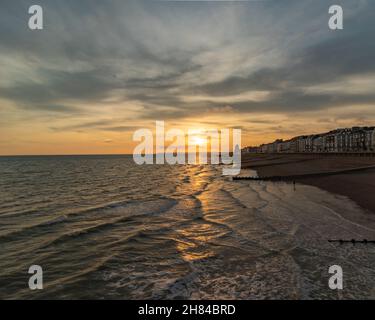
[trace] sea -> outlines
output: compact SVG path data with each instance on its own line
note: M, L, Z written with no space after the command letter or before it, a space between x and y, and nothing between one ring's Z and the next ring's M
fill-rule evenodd
M234 180L222 175L222 167L209 165L135 165L132 156L33 156L0 158L0 299L7 299L279 299L375 299L375 245L330 243L334 239L375 239L375 229L346 218L354 215L365 218L369 214L347 198L329 193L315 187L281 182ZM43 290L29 290L29 267L39 265L43 271ZM335 264L343 269L343 290L332 290L329 285L329 268Z

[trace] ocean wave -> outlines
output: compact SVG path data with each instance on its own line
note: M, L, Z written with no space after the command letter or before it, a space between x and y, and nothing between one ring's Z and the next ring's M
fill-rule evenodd
M134 201L125 201L112 203L83 210L74 211L60 216L56 216L44 221L40 221L36 224L22 227L20 229L3 234L0 234L0 241L11 241L18 237L34 234L38 235L42 229L50 228L61 224L68 225L78 219L84 221L85 216L92 214L89 218L92 220L98 218L104 219L103 213L110 215L114 213L121 216L108 221L86 228L81 229L71 233L64 234L59 237L74 237L97 230L106 226L110 226L116 223L123 222L135 216L150 215L154 215L159 214L173 207L178 202L174 199L165 197L155 200L145 201L141 203ZM58 240L57 237L53 242Z

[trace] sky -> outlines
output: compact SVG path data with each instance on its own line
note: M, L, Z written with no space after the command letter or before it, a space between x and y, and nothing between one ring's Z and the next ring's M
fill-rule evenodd
M0 4L0 155L43 154L94 154L131 153L137 142L132 141L133 132L141 128L153 128L156 121L165 121L167 128L206 130L228 128L242 128L242 145L254 145L304 134L324 132L335 128L359 125L375 125L375 0L328 1L324 0L215 1L99 0L16 0L2 0ZM344 29L333 31L328 28L328 7L333 4L341 4L344 10ZM28 28L28 8L36 3L44 9L44 30L33 31Z

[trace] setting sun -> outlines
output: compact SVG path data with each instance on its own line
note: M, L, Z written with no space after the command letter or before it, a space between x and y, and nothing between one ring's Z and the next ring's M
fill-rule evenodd
M205 138L199 137L194 137L192 140L193 143L198 146L202 146L207 144L207 140Z

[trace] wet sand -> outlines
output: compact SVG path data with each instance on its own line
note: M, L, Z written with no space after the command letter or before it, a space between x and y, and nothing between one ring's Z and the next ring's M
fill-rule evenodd
M255 169L260 177L266 177L277 176L286 178L291 177L297 182L318 187L329 192L345 196L356 202L360 206L369 212L375 213L375 172L375 168L367 168L375 165L375 157L339 156L328 156L296 155L281 154L277 155L268 155L244 154L242 162L243 169ZM338 172L333 175L332 172ZM310 175L305 177L302 175ZM350 170L355 169L355 171Z

